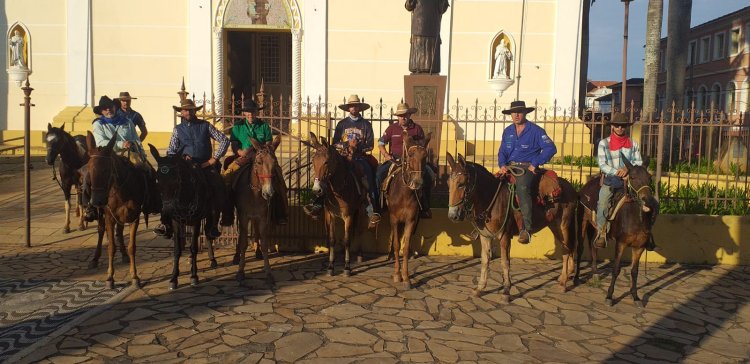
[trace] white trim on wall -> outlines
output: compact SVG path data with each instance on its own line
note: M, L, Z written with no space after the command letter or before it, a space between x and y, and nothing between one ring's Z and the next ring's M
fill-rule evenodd
M67 90L66 105L73 106L85 106L92 105L93 99L92 59L91 14L91 0L67 0L67 22L66 26L67 34Z

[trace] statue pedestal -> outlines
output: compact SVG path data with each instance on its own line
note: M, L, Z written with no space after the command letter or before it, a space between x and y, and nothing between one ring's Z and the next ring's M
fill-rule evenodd
M421 126L426 134L432 133L431 140L428 146L430 153L430 160L434 163L438 162L435 156L439 156L441 137L441 133L444 111L447 76L426 74L404 75L404 88L405 102L419 110L411 118Z

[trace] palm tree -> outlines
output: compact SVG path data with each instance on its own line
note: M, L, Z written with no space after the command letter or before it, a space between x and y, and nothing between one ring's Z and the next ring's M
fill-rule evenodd
M645 60L643 108L642 112L646 114L641 119L647 122L651 121L652 114L659 111L656 108L656 91L660 60L660 46L662 25L663 9L663 0L649 0L646 24L646 37Z

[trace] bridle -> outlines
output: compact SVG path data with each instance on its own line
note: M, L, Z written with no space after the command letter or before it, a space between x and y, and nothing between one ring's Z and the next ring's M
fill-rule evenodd
M195 217L199 215L199 193L193 193L193 199L186 205L180 204L180 198L183 186L182 171L181 172L178 163L160 164L158 167L160 173L167 176L173 168L176 172L176 179L177 187L174 195L175 197L170 199L162 200L163 207L170 207L174 206L174 214L171 216L182 222L194 219ZM187 171L190 176L189 183L195 187L196 183L195 173L189 173L192 171ZM187 210L186 214L180 213Z
M466 183L462 186L455 187L463 192L461 199L455 204L449 204L449 208L452 207L461 207L466 210L470 210L473 206L471 199L475 189L476 185L477 177L476 179L477 172L472 168L470 169L474 170L474 173L467 173L469 169L470 165L465 165L465 171L461 172L455 172L450 174L450 179L455 179L459 176L464 175L467 177Z
M270 153L267 149L263 148L258 150L254 158L253 163L253 170L255 175L259 181L262 181L265 179L273 179L273 173L267 174L258 172L259 168L256 168L260 165L262 165L262 162L259 162L259 158L262 154L266 154L270 155ZM262 183L258 186L254 185L251 180L251 188L256 191L262 190Z
M404 185L413 191L419 190L418 189L413 182L413 175L421 176L423 172L422 169L422 165L420 162L420 168L416 170L410 170L408 160L408 156L410 152L414 149L421 149L426 151L426 147L419 145L415 145L408 148L405 153L406 159L402 163L402 178Z
M110 163L110 171L109 176L104 179L108 181L107 187L93 187L93 179L90 187L93 196L94 191L104 191L108 192L111 190L112 186L117 184L119 177L117 170L116 162L114 157L110 155L105 155L93 154L95 155L90 155L90 159L109 159ZM111 210L107 203L104 207L110 214L116 223L120 225L124 225L127 223L132 223L132 221L128 222L123 222L119 221L112 210ZM127 174L127 178L118 186L123 186L130 181L131 176L135 173L131 172Z

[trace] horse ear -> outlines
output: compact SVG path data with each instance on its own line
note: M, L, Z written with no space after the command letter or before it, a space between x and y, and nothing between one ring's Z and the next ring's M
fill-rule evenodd
M65 125L65 123L63 123L60 128L60 130L64 131Z
M648 170L650 163L650 158L647 156L643 156L643 167L647 169Z
M459 165L464 166L466 165L466 162L464 157L459 153L458 156L458 161Z
M327 148L328 147L330 146L328 141L325 137L324 139L321 135L321 137L319 137L320 141L320 145L321 145Z
M112 137L108 143L106 147L107 149L111 151L114 147L117 140L117 134L116 134L112 136Z
M632 164L624 155L620 149L620 157L623 161L627 169L628 170L632 169L633 165Z
M148 145L151 153L157 162L161 161L161 157L158 150L153 144L149 143Z
M274 151L275 152L278 147L279 146L281 142L281 138L280 135L277 135L274 139L272 143L272 151Z
M447 160L449 165L452 171L455 167L456 163L451 153L447 152Z
M87 131L86 140L87 149L89 152L90 153L95 150L96 150L96 143L92 133L89 131Z
M262 146L256 139L252 138L250 138L251 143L255 149L256 151L261 149L262 147Z
M47 128L48 131L50 131L52 127L50 123L48 123Z
M432 132L429 132L426 136L422 144L423 147L427 147L427 146L431 140L432 134Z
M309 136L310 140L309 142L312 147L316 148L321 145L320 144L318 140L318 138L313 132L309 132Z

